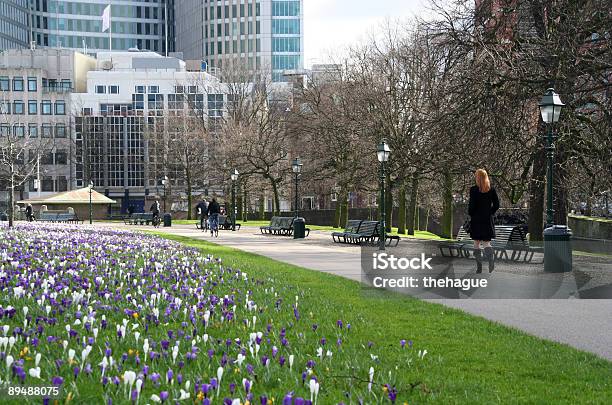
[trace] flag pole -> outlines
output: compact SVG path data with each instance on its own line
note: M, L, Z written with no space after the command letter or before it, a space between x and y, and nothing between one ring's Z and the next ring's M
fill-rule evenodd
M109 51L113 52L112 51L112 4L109 0L109 8L110 6L109 13Z

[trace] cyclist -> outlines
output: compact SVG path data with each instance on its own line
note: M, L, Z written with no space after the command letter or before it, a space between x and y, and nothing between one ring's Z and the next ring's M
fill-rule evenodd
M211 236L218 237L218 217L220 213L220 207L218 203L214 197L208 206L208 207L206 212L209 218L210 228L211 232Z
M158 226L161 221L160 220L160 207L159 200L156 200L152 205L150 209L153 215L152 220L152 224L156 227Z
M208 223L206 219L208 204L206 200L202 199L203 200L199 202L196 207L197 213L199 216L200 224L200 228L203 232L204 231L208 229Z

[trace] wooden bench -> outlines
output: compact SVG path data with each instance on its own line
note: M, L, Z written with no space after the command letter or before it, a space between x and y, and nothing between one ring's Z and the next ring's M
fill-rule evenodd
M218 223L219 229L230 230L232 229L232 225L233 225L231 217L222 215L218 215ZM241 224L237 223L235 224L236 230L240 230ZM199 223L198 221L198 225L199 227Z
M59 223L83 223L83 220L80 220L76 214L77 213L64 212L42 211L39 215L38 221L46 222Z
M533 259L534 253L543 251L541 248L530 246L522 226L512 225L495 225L496 238L491 240L491 246L494 250L495 255L497 259L503 259L511 261L523 261L528 262ZM446 250L450 257L462 257L469 258L474 251L473 240L461 226L456 241L439 243L439 248L441 255L446 257Z
M286 236L293 236L293 225L294 217L282 217L272 216L271 220L269 225L260 227L260 231L262 234L266 234ZM310 229L305 227L306 236L309 236Z
M346 227L343 232L332 232L332 238L335 243L349 243L347 240L347 234L353 234L358 233L359 227L363 220L348 220Z
M153 218L153 214L151 213L134 213L130 216L124 219L124 223L127 225L148 225L152 223Z

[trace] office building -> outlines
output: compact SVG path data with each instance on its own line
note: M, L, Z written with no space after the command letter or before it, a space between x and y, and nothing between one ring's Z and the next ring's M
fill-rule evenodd
M75 49L90 54L110 50L111 44L113 50L127 50L131 48L154 51L163 54L174 51L174 0L122 0L82 2L62 0L5 0L0 3L0 50L14 48L28 47L31 41L40 47L59 47ZM111 30L102 33L102 14L107 4L111 4Z
M216 78L204 72L188 72L184 61L171 57L165 57L153 52L98 52L96 69L88 72L86 92L74 94L73 105L76 125L75 142L79 160L76 164L76 183L80 187L92 181L96 190L119 202L123 214L131 206L137 211L143 211L147 196L163 197L167 188L171 188L174 197L185 191L185 176L181 168L167 158L169 144L172 140L171 117L179 117L183 114L200 114L212 130L218 126L224 113L226 99L222 86ZM194 193L204 193L209 190L214 191L208 183L201 182L195 185ZM167 176L169 184L161 183Z
M95 59L71 50L63 49L14 49L0 53L0 139L10 134L17 139L23 139L23 147L26 148L28 160L39 162L37 169L26 184L18 190L21 198L36 196L74 189L75 181L74 163L75 159L75 148L72 139L73 118L70 112L71 98L74 91L86 91L86 72L95 66ZM0 187L0 194L6 194L6 184ZM38 156L30 156L32 152ZM1 202L6 200L0 196Z
M183 52L185 60L200 60L212 71L228 72L242 70L265 72L275 81L287 81L283 74L286 70L299 70L304 68L303 0L263 0L259 1L247 0L182 0L175 3L176 23L176 36L177 50Z
M0 2L0 50L7 49L24 48L28 46L30 38L28 20L28 0L4 0Z

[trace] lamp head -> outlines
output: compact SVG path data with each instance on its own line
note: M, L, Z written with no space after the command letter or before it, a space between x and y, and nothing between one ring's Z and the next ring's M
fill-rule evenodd
M296 157L296 158L292 160L292 169L294 173L300 173L302 169L303 165L299 157Z
M383 139L377 148L377 157L379 161L379 162L383 163L388 161L390 156L391 151L385 139Z
M554 123L558 122L560 115L561 110L565 105L561 100L558 94L554 90L553 88L549 88L546 93L542 98L539 104L542 119L546 124Z

